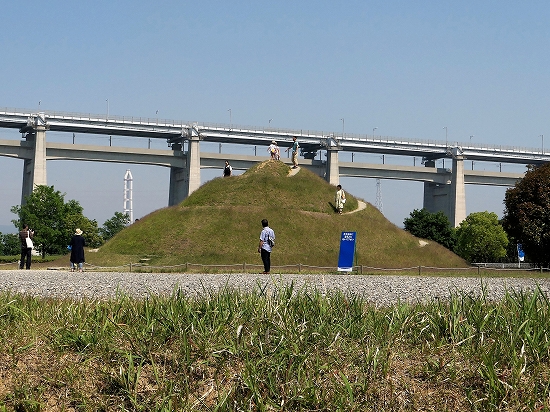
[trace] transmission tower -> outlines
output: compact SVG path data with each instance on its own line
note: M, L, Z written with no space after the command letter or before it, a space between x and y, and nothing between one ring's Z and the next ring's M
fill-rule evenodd
M130 223L134 222L133 221L133 211L132 196L132 192L133 178L130 169L127 169L124 179L124 194L123 209L123 213L129 216Z
M382 214L383 212L382 194L381 191L381 181L378 177L376 180L376 197L375 206Z

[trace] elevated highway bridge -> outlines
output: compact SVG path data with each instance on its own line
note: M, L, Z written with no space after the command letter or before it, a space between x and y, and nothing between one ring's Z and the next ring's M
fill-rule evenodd
M305 130L293 130L270 128L260 128L192 122L181 122L148 118L46 111L40 112L18 109L0 109L0 128L17 129L22 135L21 140L0 140L0 155L24 159L22 203L36 185L47 185L46 160L75 160L159 165L170 168L169 205L177 204L200 186L200 168L222 168L225 160L229 160L235 169L246 169L267 157L208 153L200 153L199 141L246 145L268 145L275 139L281 147L291 147L294 135L298 138L304 159L299 163L323 177L330 183L336 185L342 176L423 181L424 185L424 207L431 211L442 210L456 227L465 217L465 184L512 186L523 174L464 170L464 160L520 164L539 164L550 161L550 155L543 150L509 146L491 145L361 135L329 133ZM46 142L46 131L99 135L129 136L165 140L169 149L165 150ZM386 165L339 161L338 152L344 152L421 157L423 166ZM452 159L452 168L435 168L436 159ZM319 151L326 152L326 160L314 160Z

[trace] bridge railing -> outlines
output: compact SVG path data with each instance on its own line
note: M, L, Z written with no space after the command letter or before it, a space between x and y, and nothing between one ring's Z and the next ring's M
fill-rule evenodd
M117 123L133 124L154 125L174 127L179 127L186 126L190 124L185 122L153 117L123 116L115 115L85 113L58 111L46 110L37 110L31 113L33 114L43 113L49 117L58 120L66 120L99 122L111 121ZM13 108L0 108L0 114L25 117L29 116L31 112Z
M542 149L505 145L493 145L481 143L472 144L471 142L445 142L441 140L408 138L362 134L330 132L312 130L265 127L261 128L234 124L201 122L187 122L153 117L121 116L109 114L98 114L45 110L30 111L23 109L5 107L0 109L0 115L19 116L24 120L31 114L43 113L52 118L62 120L121 123L131 125L157 126L171 128L181 128L197 124L198 128L215 129L236 132L261 134L266 133L312 138L323 138L332 137L342 142L355 142L362 143L369 142L381 144L404 145L409 146L413 145L442 148L446 146L455 145L472 150L490 151L512 153L542 154Z

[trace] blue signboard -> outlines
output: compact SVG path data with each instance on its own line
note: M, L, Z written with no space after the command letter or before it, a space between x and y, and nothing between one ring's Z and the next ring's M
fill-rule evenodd
M524 261L525 255L524 251L522 249L522 244L520 243L517 244L518 260L520 261Z
M339 256L338 263L338 271L353 271L356 239L356 232L342 232L341 236Z

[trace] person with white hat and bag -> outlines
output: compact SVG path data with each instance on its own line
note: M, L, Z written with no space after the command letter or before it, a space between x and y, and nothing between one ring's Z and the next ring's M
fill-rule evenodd
M78 264L79 273L83 271L83 264L85 261L84 250L84 246L86 245L84 237L82 235L83 233L81 229L77 228L74 235L72 237L70 242L71 256L70 255L71 272L75 271Z

